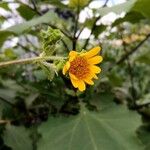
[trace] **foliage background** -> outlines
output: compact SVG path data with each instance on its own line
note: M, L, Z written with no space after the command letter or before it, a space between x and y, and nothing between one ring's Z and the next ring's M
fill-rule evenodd
M70 50L75 49L80 52L83 49L89 49L97 45L102 45L102 55L104 59L103 63L101 64L102 72L93 86L87 88L86 92L81 93L73 89L69 79L61 74L62 64L56 61L52 62L53 66L41 66L34 64L12 65L0 68L0 150L50 150L48 149L57 150L101 150L118 150L122 149L129 150L150 150L150 71L149 67L150 63L149 39L150 33L150 13L149 8L150 4L150 0L129 0L123 3L108 8L109 0L104 0L101 8L91 8L91 3L95 0L71 0L67 1L55 0L32 0L28 1L14 0L1 0L0 7L5 13L0 16L0 62L40 56L38 55L43 51L42 40L39 34L41 30L45 30L49 27L60 30L63 36L59 42L55 43L55 51L49 51L54 55L67 56ZM90 10L92 14L88 15L85 21L79 22L79 14L86 9ZM103 20L108 14L114 12L117 16L116 20L108 19L105 23ZM85 30L89 29L91 34L80 37ZM7 22L11 22L15 25L6 28Z

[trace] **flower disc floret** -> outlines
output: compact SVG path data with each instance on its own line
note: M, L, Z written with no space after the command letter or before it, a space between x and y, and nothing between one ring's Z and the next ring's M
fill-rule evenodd
M82 79L86 78L86 77L89 73L90 72L89 65L87 61L84 57L79 56L77 57L71 62L70 61L70 65L69 72L77 77L77 78L82 80Z

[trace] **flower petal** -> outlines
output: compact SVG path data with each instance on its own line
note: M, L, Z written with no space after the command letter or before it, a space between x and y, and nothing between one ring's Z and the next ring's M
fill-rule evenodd
M72 85L76 88L78 88L78 80L76 80L72 78L70 78L71 80Z
M94 75L93 79L94 77L94 79L98 79L97 75Z
M88 60L89 65L90 64L97 64L101 62L102 62L103 59L102 56L96 56L91 58Z
M90 58L96 55L100 52L101 48L101 47L98 46L85 53L85 57L88 58Z
M86 78L90 79L94 78L95 74L95 73L92 72L92 69L90 69L90 71Z
M85 82L90 85L93 85L94 83L91 79L87 78L83 80L85 81Z
M78 78L76 76L69 72L70 79L71 78L75 79L73 80L78 80Z
M93 65L91 66L90 67L92 72L95 73L100 73L101 72L101 68L97 66Z
M63 74L64 76L69 69L70 67L70 63L71 62L67 61L63 68Z
M80 80L78 80L78 88L80 91L84 91L86 87L85 88L85 84L84 81Z
M70 51L69 56L69 62L72 62L76 57L78 53L75 51Z

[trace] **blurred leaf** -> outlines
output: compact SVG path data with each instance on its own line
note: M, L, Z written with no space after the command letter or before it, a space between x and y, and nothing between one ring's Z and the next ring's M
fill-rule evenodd
M42 69L40 70L35 70L33 73L37 80L37 81L41 81L47 79L47 77L43 70Z
M47 2L51 4L60 8L66 8L66 4L65 6L60 0L49 0L51 1L47 0Z
M144 16L140 13L132 11L128 13L122 18L120 18L116 20L115 21L112 25L112 27L113 27L120 24L125 22L136 23L140 21L142 19L144 19Z
M142 105L145 104L150 103L150 93L147 94L143 96L143 97L136 101L136 102L138 105Z
M93 32L93 33L95 36L95 38L98 38L99 34L101 34L104 30L105 32L105 30L107 26L103 25L100 25L96 26Z
M142 15L150 19L150 9L149 11L150 1L148 0L137 0L137 1L132 9L132 10L140 12Z
M14 33L16 34L20 34L26 31L27 29L28 31L31 27L44 23L51 23L51 24L53 23L58 19L56 14L53 12L50 11L48 12L42 16L40 17L35 18L29 21L27 21L23 23L16 25L6 29L7 33L9 31ZM4 30L3 32L5 32Z
M18 92L16 91L20 92L24 92L24 88L22 86L18 85L16 81L14 80L8 79L6 80L7 79L1 81L4 87L7 88L11 89L12 90Z
M133 150L137 150L142 149L142 145L139 142L135 135L135 130L140 124L140 117L136 113L128 111L125 107L121 106L117 106L112 103L108 106L106 103L105 107L101 106L101 110L97 113L93 112L89 112L83 105L81 109L81 113L75 117L63 118L65 117L57 118L49 118L48 122L44 123L39 127L39 131L42 135L42 139L38 142L38 150L49 150L50 146L54 150L64 150L68 149L75 150L84 150L82 149L91 150L96 150L100 149L109 150L118 150L122 149Z
M6 10L10 11L11 10L8 6L8 3L6 2L0 2L0 7Z
M75 91L74 91L70 89L66 88L65 90L66 94L72 96L76 96L76 95Z
M5 17L4 16L0 16L0 24L5 21Z
M44 62L42 62L38 64L40 65L40 66L43 70L47 76L50 81L52 81L55 75L55 69L52 64Z
M26 107L29 108L39 95L39 93L32 93L25 99Z
M5 49L5 53L4 51L6 57L12 59L18 58L16 57L18 56L14 53L13 49Z
M136 62L143 63L149 65L150 65L150 53L148 52L146 52L146 53L142 55L135 59Z
M92 28L95 21L95 20L94 16L93 18L87 18L84 23L84 27L85 26L90 29Z
M101 9L97 10L97 14L98 13L102 16L104 16L111 12L113 12L117 14L120 14L122 12L129 12L134 5L137 0L132 0L128 1L124 3L120 4L110 7L100 8Z
M138 132L137 132L140 139L143 143L145 145L145 149L143 150L149 150L150 148L150 126L147 125L146 127L146 125L144 126L145 125L141 126L138 130Z
M17 9L17 10L21 16L27 20L29 20L33 18L37 13L30 8L29 6L21 4Z
M14 33L10 31L4 31L6 30L2 31L1 29L0 33L1 37L0 35L0 48L3 44L3 43L9 36L14 35Z
M118 72L113 72L109 74L108 77L110 82L112 86L121 86L123 82L123 78L116 73Z
M69 0L69 6L74 8L83 7L87 5L90 1L91 0Z
M14 91L10 89L6 89L2 88L4 89L0 88L0 97L6 100L11 101L15 98L16 94L16 91Z
M0 120L2 116L2 114L3 107L0 101Z
M31 139L29 138L29 134L28 130L27 130L23 127L16 127L9 124L6 127L6 131L5 129L3 137L4 139L4 143L8 146L12 148L12 150L30 150L34 149L32 147Z
M0 33L1 37L0 35L0 47L1 47L3 43L9 36L13 35L20 34L28 30L32 27L43 23L51 23L53 24L57 19L58 21L57 15L55 13L51 12L47 12L47 13L40 17L35 18L29 21L27 21L23 23L16 25L13 26L8 28L5 30L1 30Z

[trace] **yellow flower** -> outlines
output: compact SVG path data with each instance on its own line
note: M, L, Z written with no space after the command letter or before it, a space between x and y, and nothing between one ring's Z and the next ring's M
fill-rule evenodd
M101 72L101 69L95 64L99 64L103 60L102 56L98 56L99 53L101 49L100 47L96 47L85 53L79 53L75 51L71 51L69 54L69 59L66 63L63 68L63 72L64 76L68 71L70 76L71 82L74 87L80 89L78 90L83 91L87 88L86 87L85 83L91 85L95 84L94 83L92 80L94 77L94 79L98 79L97 74Z

